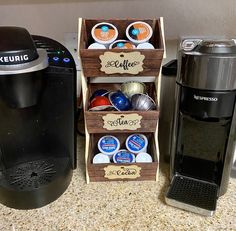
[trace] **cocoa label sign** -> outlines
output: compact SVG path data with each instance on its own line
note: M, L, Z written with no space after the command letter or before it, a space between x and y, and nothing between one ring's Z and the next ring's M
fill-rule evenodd
M136 130L139 128L141 128L141 122L142 116L139 115L135 113L131 113L133 114L118 114L120 115L114 114L108 114L102 117L103 121L103 128L107 129L108 130Z
M106 73L107 74L113 74L117 73L121 74L125 73L134 74L138 74L138 73L143 71L143 61L145 57L143 54L142 56L140 52L135 51L135 52L124 53L124 52L117 53L113 52L106 52L102 55L99 56L99 57L101 61L101 66L100 70Z
M118 166L110 165L104 168L105 173L104 177L110 179L135 179L139 177L140 177L140 175L141 167L135 165L125 166Z

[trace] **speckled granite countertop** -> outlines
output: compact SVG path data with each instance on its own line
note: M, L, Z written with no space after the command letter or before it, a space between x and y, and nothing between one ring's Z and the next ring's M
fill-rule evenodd
M160 177L158 182L120 182L94 183L86 184L85 180L84 151L84 138L78 137L78 167L74 172L71 184L64 194L58 199L52 203L39 209L29 210L16 210L0 205L0 231L22 231L29 230L56 231L60 230L64 231L71 230L75 231L86 230L102 230L106 231L113 230L151 230L155 231L160 230L194 230L198 231L225 230L236 230L236 179L231 179L227 193L218 200L218 204L216 212L213 217L205 217L171 207L165 204L164 197L168 184L169 165L161 161Z

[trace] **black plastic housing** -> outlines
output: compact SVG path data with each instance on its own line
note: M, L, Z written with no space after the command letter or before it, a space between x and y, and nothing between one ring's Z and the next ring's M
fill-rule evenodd
M0 30L0 65L10 65L27 63L32 61L38 58L38 55L36 47L33 41L31 36L27 30L23 28L17 27L1 27Z
M181 112L186 114L204 119L209 118L221 118L232 117L235 101L236 91L214 91L202 90L185 87L181 87L181 91L180 108Z
M67 49L59 43L54 40L40 36L32 36L34 42L34 46L45 49L48 55L49 67L42 71L38 72L30 72L27 74L0 76L0 170L0 203L12 208L21 209L31 209L41 207L57 199L66 189L70 183L73 171L76 167L76 135L75 131L76 97L76 68L73 58ZM27 95L34 101L32 105L28 100ZM59 58L55 61L54 56ZM21 101L21 96L25 98ZM26 102L27 107L24 107Z

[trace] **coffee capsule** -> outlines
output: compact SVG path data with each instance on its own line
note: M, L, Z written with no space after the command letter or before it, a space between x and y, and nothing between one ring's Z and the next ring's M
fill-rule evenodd
M125 40L117 40L113 42L109 47L109 49L135 49L136 47L131 41Z
M136 162L139 163L149 163L153 161L151 155L145 152L143 152L139 153L136 157Z
M131 153L125 149L123 149L119 150L116 154L114 154L113 158L113 162L116 163L124 164L125 163L131 163L135 162L135 158L134 154Z
M121 90L126 96L130 98L135 94L142 93L142 94L146 93L146 85L144 83L136 81L130 81L123 83L121 86Z
M135 154L137 154L141 152L145 152L147 151L148 141L147 137L145 135L141 134L133 134L129 136L128 136L126 140L126 146L127 150Z
M113 24L105 22L101 22L101 23L96 24L92 29L91 33L93 38L95 41L96 42L104 45L107 47L117 39L118 35L118 31L117 29Z
M141 43L148 42L151 37L152 37L153 31L151 27L148 23L141 21L137 21L132 23L127 27L126 31L126 35L129 40L135 44L139 44Z
M120 148L120 143L118 139L114 136L110 135L106 135L101 137L98 142L98 148L100 152L104 154L109 156L111 158Z
M93 159L93 164L99 164L106 163L110 163L110 157L102 153L99 153L95 155Z

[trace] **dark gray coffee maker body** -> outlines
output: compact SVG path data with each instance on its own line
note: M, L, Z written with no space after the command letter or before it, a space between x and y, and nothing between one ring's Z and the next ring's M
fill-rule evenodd
M174 122L172 133L171 156L171 183L166 196L166 202L171 205L187 210L205 215L212 215L216 208L217 198L225 193L227 189L233 157L235 147L236 125L235 99L236 95L236 45L234 40L214 40L186 39L181 42L179 51L178 64L178 72L176 84L176 98Z
M65 191L69 184L71 179L73 170L76 166L75 115L76 96L75 85L76 87L75 65L72 57L66 48L54 40L40 36L31 36L26 29L15 27L0 27L0 203L13 208L22 209L30 209L43 206L55 200Z

